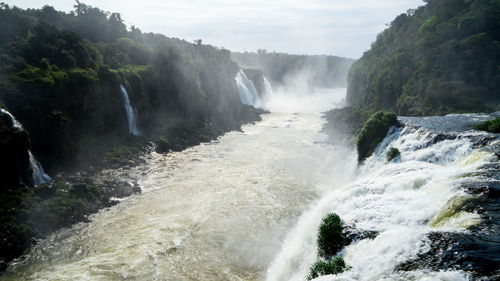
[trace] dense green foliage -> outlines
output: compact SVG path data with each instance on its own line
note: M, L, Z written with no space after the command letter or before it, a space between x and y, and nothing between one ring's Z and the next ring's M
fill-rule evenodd
M321 55L315 56L295 55L273 52L268 52L264 50L258 50L257 53L248 52L242 53L232 52L230 57L241 66L247 68L254 68L261 69L268 78L275 83L288 83L287 79L295 79L297 74L306 78L309 86L324 87L345 87L347 79L347 72L354 60L340 57Z
M328 258L334 256L344 245L344 237L342 232L343 228L342 229L343 224L340 218L337 214L333 213L323 218L322 222L319 229L317 241L318 247L318 255L322 257Z
M476 129L486 131L492 133L500 133L500 117L498 117L492 120L488 120L480 123L475 126Z
M0 113L0 228L0 267L30 246L33 238L42 237L61 227L85 220L87 215L111 204L109 196L124 196L139 191L136 187L126 187L108 182L96 187L66 181L61 178L44 186L34 187L29 161L30 148L51 175L83 169L79 175L89 175L103 167L130 163L131 158L138 158L139 153L148 141L158 138L166 141L169 149L179 150L202 141L208 141L230 130L238 129L242 123L258 120L260 112L251 107L241 104L234 78L240 67L230 59L230 51L201 44L192 44L182 40L169 38L159 34L143 33L135 27L127 28L119 14L106 12L76 1L75 11L68 13L60 12L49 6L24 10L0 2L0 105L8 109L22 124L23 128L15 128L7 113ZM126 89L131 104L137 114L137 123L142 136L130 135L121 85Z
M310 269L310 273L307 278L309 280L325 275L336 274L342 273L343 271L348 270L348 268L345 263L344 259L341 257L336 257L332 259L324 261L318 261L312 265Z
M330 213L322 219L321 225L320 225L317 239L318 251L318 256L322 258L313 264L310 269L310 273L307 278L310 280L323 275L332 274L338 274L348 269L342 257L338 256L335 256L344 246L348 244L348 240L344 235L343 223L339 216L334 213Z
M84 167L93 163L103 155L113 154L114 147L143 145L147 139L165 136L175 142L177 132L193 131L207 127L208 140L225 131L238 128L242 123L258 119L257 112L241 104L234 79L239 67L231 60L229 51L202 44L192 44L182 40L168 38L162 35L142 32L134 27L127 29L119 14L105 12L77 1L74 12L69 13L59 12L48 6L38 9L24 10L4 4L0 6L0 99L29 131L32 141L32 149L49 172L79 165ZM126 87L132 106L137 110L138 124L144 138L135 138L128 134L127 121L120 85Z
M399 156L400 156L400 151L396 148L392 147L387 151L386 156L386 160L389 162L393 160L395 158Z
M54 184L35 187L17 187L2 191L0 198L0 268L5 267L5 262L22 254L24 250L32 244L32 238L41 238L62 227L69 226L76 222L85 221L88 214L95 212L101 208L112 204L108 196L104 194L97 188L81 184L69 185L61 180L57 180Z
M426 0L427 4L415 10L410 10L394 19L389 28L379 34L371 49L352 65L348 78L347 102L350 106L373 112L379 110L393 110L399 115L431 115L464 112L490 111L496 107L500 101L500 1L494 0Z
M357 137L356 147L358 152L358 162L363 162L367 157L371 156L375 149L378 145L386 136L390 128L398 124L397 117L393 112L388 112L380 111L371 115L369 119L365 122L362 128Z

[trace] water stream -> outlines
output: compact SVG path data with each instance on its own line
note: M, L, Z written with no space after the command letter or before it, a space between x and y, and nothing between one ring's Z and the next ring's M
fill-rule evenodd
M51 177L47 175L44 171L42 166L35 158L30 150L28 150L30 166L30 168L32 175L32 183L35 185L40 185L45 183L51 180ZM23 127L19 121L8 111L2 108L0 108L0 112L7 115L11 120L12 124L12 127L22 130L23 130Z
M316 239L318 226L326 213L337 212L346 224L355 230L376 232L376 237L355 241L340 252L351 269L339 275L323 276L317 280L470 280L479 276L496 276L500 244L497 233L500 229L499 185L498 136L471 130L472 124L491 117L486 115L455 115L431 118L399 118L404 127L393 128L374 154L359 168L356 162L357 156L353 149L329 145L320 130L324 121L320 112L339 105L345 94L345 89L322 89L310 94L291 95L277 90L265 101L271 113L264 114L261 122L244 126L242 132L229 132L215 141L165 155L153 153L146 157L146 164L132 169L127 176L139 183L143 192L93 216L92 222L59 231L39 243L24 259L14 262L0 280L305 280L311 266L317 259ZM392 147L398 148L402 155L389 163L384 155Z
M263 280L267 267L281 247L282 240L302 212L330 188L343 186L353 178L356 165L355 155L351 150L333 147L325 142L326 137L319 132L323 123L320 112L335 106L345 95L345 88L314 93L310 103L304 103L303 96L280 106L271 104L272 113L263 115L263 120L253 125L244 126L242 132L230 132L215 141L166 155L151 154L145 165L137 168L133 172L144 193L127 199L116 206L100 212L92 218L92 222L57 232L34 248L25 260L11 266L0 280L255 280Z
M120 88L123 96L124 102L124 107L126 111L127 115L127 119L128 123L129 133L135 135L135 136L139 136L141 135L137 125L137 115L136 111L132 106L127 92L124 86L120 84Z

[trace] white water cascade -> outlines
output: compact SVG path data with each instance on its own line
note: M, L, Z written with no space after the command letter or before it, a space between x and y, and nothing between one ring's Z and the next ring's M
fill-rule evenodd
M50 181L51 177L47 175L44 171L42 166L36 159L31 152L30 150L29 153L30 166L33 173L33 181L34 185L40 185Z
M45 183L51 180L51 177L47 175L44 171L42 166L36 159L33 155L30 150L28 150L30 165L30 169L32 172L33 184L36 185L40 185ZM0 112L10 117L12 124L13 127L22 130L24 129L20 122L8 111L2 108L0 108Z
M266 277L266 281L303 281L308 276L311 265L317 261L317 246L316 242L320 221L329 213L337 213L346 224L362 231L373 231L379 234L373 239L364 239L347 246L340 254L351 269L341 274L320 277L316 279L324 281L343 280L469 280L470 276L465 271L435 271L422 269L410 271L399 271L395 268L401 263L418 258L419 254L424 253L430 249L431 242L426 236L431 232L466 232L468 227L478 224L481 220L478 213L463 211L451 211L450 206L459 202L464 202L474 197L460 188L460 184L468 181L481 180L481 176L473 173L485 165L499 160L493 153L474 149L472 143L465 135L485 135L479 132L467 132L454 139L436 141L436 135L425 130L408 127L403 129L394 129L359 170L355 181L341 188L334 188L313 205L301 216L293 230L286 236L281 249L268 269ZM401 157L387 164L386 154L391 147L399 148Z
M7 115L11 119L12 125L14 128L23 129L22 125L20 124L10 112L0 107L0 112Z
M128 94L124 86L120 84L120 88L123 95L124 101L124 107L126 111L127 115L128 125L129 129L129 133L135 135L135 136L139 136L141 135L137 125L136 114L137 116L136 111L131 105L130 100L128 96Z
M320 131L324 122L321 112L340 102L345 96L345 91L320 90L310 95L287 96L277 90L269 105L270 114L262 114L262 121L242 127L242 131L229 132L215 141L164 155L154 153L145 157L145 163L128 171L116 171L120 177L130 177L137 181L143 190L142 194L125 199L118 204L94 215L91 222L60 230L42 241L21 260L12 263L0 280L228 280L258 280L279 281L305 280L311 266L317 259L316 240L318 225L327 213L336 212L347 225L362 231L372 231L378 234L374 237L355 241L340 252L351 269L337 275L322 276L316 280L390 280L441 281L470 280L469 273L458 269L445 271L418 268L405 271L397 269L397 265L416 258L430 248L432 242L426 235L431 232L467 233L467 227L479 224L483 218L476 212L463 209L450 211L449 204L473 196L460 188L460 184L482 178L478 173L484 165L499 160L495 154L477 147L467 135L484 134L476 131L468 131L455 138L446 138L415 126L393 129L371 157L358 169L356 153L349 148L329 145ZM398 148L402 155L390 162L385 159L385 153L392 147ZM456 124L453 119L443 123Z
M236 83L238 88L240 99L243 104L254 106L255 108L259 108L264 109L264 105L254 84L246 75L243 70L240 70L235 77Z
M270 100L273 96L274 93L271 84L265 75L263 75L264 89L264 99L266 100Z

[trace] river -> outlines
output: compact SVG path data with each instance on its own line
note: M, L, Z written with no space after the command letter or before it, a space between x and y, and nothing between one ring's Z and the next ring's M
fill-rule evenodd
M135 168L127 176L135 179L143 190L143 194L123 200L120 204L100 212L92 217L92 222L78 225L55 233L35 247L24 261L15 263L1 279L8 280L261 280L265 278L267 267L281 248L284 237L304 210L329 190L340 187L351 181L356 168L356 157L353 150L331 146L320 131L323 123L321 112L339 105L345 96L345 89L322 89L308 95L285 96L278 93L266 103L272 113L264 114L259 123L243 126L241 132L229 132L215 141L165 155L153 153L146 158L146 164Z
M373 234L355 240L340 252L350 269L340 274L320 277L316 280L500 280L500 239L500 182L499 169L500 142L497 135L472 130L474 124L492 117L484 114L468 114L418 118L399 117L400 127L393 127L371 157L358 167L354 149L330 145L320 130L324 122L321 112L342 104L346 89L322 89L308 95L292 95L278 92L265 100L265 105L271 112L262 116L262 121L244 126L241 131L229 132L215 141L165 155L153 153L145 156L145 164L123 173L123 177L138 182L144 191L92 216L92 221L59 231L41 242L23 259L14 262L0 278L4 280L253 280L279 281L305 280L313 263L318 260L316 241L318 227L325 214L336 212L353 232ZM391 162L386 161L386 152L394 146L402 154Z

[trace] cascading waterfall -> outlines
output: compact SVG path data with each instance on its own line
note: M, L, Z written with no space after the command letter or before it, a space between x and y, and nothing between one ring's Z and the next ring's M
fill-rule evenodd
M285 238L282 248L267 271L267 281L287 280L305 280L313 263L317 260L317 231L322 218L329 213L337 213L347 225L361 231L377 232L376 238L356 241L340 252L351 269L341 274L320 277L316 280L470 280L470 274L462 270L449 270L457 268L487 272L494 269L500 244L491 243L495 238L485 237L486 233L496 234L487 229L492 223L499 228L494 215L480 215L474 208L472 203L480 200L469 189L481 183L482 188L490 183L491 170L499 169L498 157L487 149L478 149L478 144L488 138L486 133L470 131L453 132L451 125L464 124L464 119L473 124L476 116L454 115L428 120L424 118L401 118L407 126L401 129L393 128L385 139L360 169L356 180L343 188L332 190L301 216L296 226ZM468 227L476 227L478 242L467 251L466 243L474 238L455 238L469 232ZM402 156L387 164L386 153L391 147L399 149ZM481 260L472 265L459 264L467 253L474 257L470 260ZM457 241L445 243L434 242L431 238L436 237L454 237ZM478 247L490 247L479 255L484 259L475 257ZM448 126L440 131L433 131L439 122ZM495 200L491 209L498 210L498 204ZM489 144L499 146L498 140ZM487 208L476 204L476 209ZM498 184L498 180L493 180L493 185ZM488 216L490 221L482 223ZM433 261L434 267L427 268Z
M36 159L31 152L32 151L29 151L29 155L30 165L33 175L33 181L34 185L40 185L50 181L51 177L47 175L44 171L42 166Z
M498 281L498 264L500 220L500 185L498 156L500 149L499 136L466 129L489 116L460 115L430 118L399 118L405 127L392 129L370 158L359 168L356 164L356 156L350 148L329 145L320 131L323 123L320 112L340 102L346 93L333 90L329 93L320 91L309 97L294 96L296 106L269 106L271 113L263 115L263 120L226 134L216 141L165 155L154 153L146 157L144 165L132 168L129 174L123 170L114 171L120 177L129 176L137 180L144 192L92 216L91 222L58 231L42 241L21 260L12 263L4 274L0 274L0 280L267 280L305 280L311 266L317 259L316 235L321 219L329 212L336 212L351 229L373 233L369 238L356 240L339 252L351 268L338 275L321 276L316 280L440 280L447 281L477 279L486 276ZM400 156L387 163L386 152L393 147L400 150Z
M253 82L246 75L242 69L236 74L235 78L239 93L240 99L243 104L254 106L255 108L259 108L263 109L264 106L257 90Z
M128 94L124 86L120 84L120 88L123 95L124 101L124 105L127 115L128 125L129 129L129 133L132 134L136 136L140 136L141 135L139 130L137 126L136 113L135 109L131 106L130 100L128 96Z
M0 108L0 112L4 114L5 114L10 117L12 124L12 125L14 128L23 129L22 125L20 124L10 112L2 108Z
M51 180L51 177L47 175L44 171L42 166L35 158L30 150L28 150L30 165L30 170L32 171L33 183L35 185L40 185L45 183ZM20 122L8 111L2 108L0 108L0 112L10 117L12 124L13 127L22 130L24 129Z
M264 95L266 99L268 99L272 98L273 94L273 90L271 84L265 75L263 75L264 89Z

